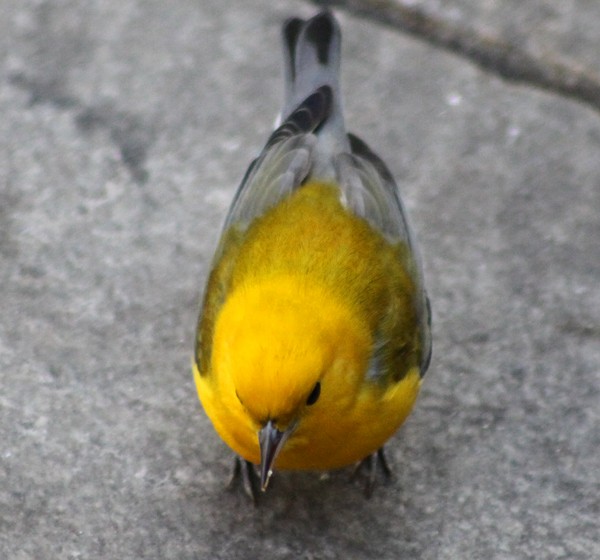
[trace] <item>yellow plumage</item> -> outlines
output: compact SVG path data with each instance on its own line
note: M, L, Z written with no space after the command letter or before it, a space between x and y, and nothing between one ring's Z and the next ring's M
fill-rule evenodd
M206 288L198 330L194 375L202 405L223 440L245 460L262 466L262 488L266 487L272 466L282 469L331 469L354 463L377 451L404 421L414 404L429 357L429 312L419 267L393 179L384 165L360 140L344 133L338 87L339 31L332 15L325 11L308 22L290 20L284 29L288 58L288 116L248 172L233 203Z

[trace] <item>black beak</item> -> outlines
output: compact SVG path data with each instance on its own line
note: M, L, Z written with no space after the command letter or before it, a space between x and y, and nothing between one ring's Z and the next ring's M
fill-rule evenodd
M259 432L259 443L261 456L260 475L260 480L261 490L265 491L268 485L270 477L272 474L272 467L277 456L289 434L289 430L282 432L275 427L273 421L269 420L265 426Z

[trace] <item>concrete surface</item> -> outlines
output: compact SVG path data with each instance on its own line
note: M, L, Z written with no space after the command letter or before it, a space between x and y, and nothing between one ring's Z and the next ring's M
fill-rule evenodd
M598 26L600 19L600 4L593 0L537 0L533 1L513 0L421 0L416 2L408 0L392 0L395 4L417 6L427 13L434 14L448 21L464 24L474 28L487 37L497 37L509 42L512 46L525 50L533 56L567 64L571 67L587 71L588 75L600 76L600 61L597 55L598 41Z
M232 456L213 431L197 401L189 367L199 295L222 218L246 164L266 139L281 96L279 22L290 14L311 14L315 7L299 1L136 0L81 2L73 0L0 0L0 559L338 559L600 559L600 114L589 105L523 84L514 84L419 39L337 10L344 30L344 77L349 122L388 162L398 178L422 248L435 319L433 363L414 414L387 448L396 476L367 502L344 470L323 478L318 474L280 473L256 510L241 496L224 491ZM548 29L559 29L562 40L542 34L558 55L593 71L600 48L600 23L595 2L534 0L501 10L489 2L422 2L432 13L501 35L515 23L521 36L533 40L539 32L537 13L553 14Z

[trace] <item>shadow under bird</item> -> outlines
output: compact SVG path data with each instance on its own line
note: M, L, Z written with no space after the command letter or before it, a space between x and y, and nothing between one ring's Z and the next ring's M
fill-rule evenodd
M243 473L246 490L255 498L256 486L266 490L273 469L333 469L366 460L387 470L382 448L411 412L431 356L430 313L419 259L396 184L386 165L362 140L345 130L339 81L341 34L337 21L327 10L306 21L294 17L284 24L285 96L280 122L260 154L250 165L232 202L207 283L197 330L194 376L201 403L219 435L237 453L236 473ZM260 465L258 479L253 465Z

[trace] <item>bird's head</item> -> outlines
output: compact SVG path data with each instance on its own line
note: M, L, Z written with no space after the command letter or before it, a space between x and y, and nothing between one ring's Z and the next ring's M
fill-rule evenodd
M364 344L359 344L348 331L352 324L348 311L317 291L287 287L285 280L239 290L226 301L216 325L212 362L223 393L227 393L230 406L239 408L239 417L253 435L254 456L260 459L261 489L265 490L278 455L301 443L308 446L317 445L327 432L326 419L335 418L335 410L354 398L356 393L348 384L358 383L359 377L351 372L364 370L365 357L357 357L358 348L369 344L368 335L363 333Z

